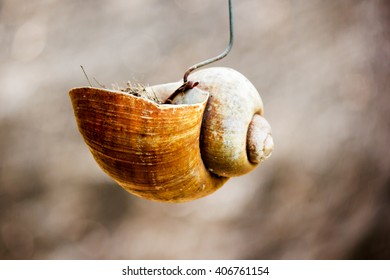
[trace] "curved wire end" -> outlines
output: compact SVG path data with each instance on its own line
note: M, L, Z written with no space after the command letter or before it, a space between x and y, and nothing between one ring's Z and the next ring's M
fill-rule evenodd
M219 55L196 64L190 67L185 73L183 78L183 82L187 84L189 74L195 70L199 68L217 61L227 56L228 52L229 53L233 46L234 33L233 30L233 25L232 4L232 0L228 0L229 8L229 32L230 36L229 43L228 47Z
M188 77L190 73L199 68L217 61L227 56L227 55L230 51L232 49L234 36L233 29L233 25L232 4L232 0L228 0L229 8L229 14L230 38L228 47L219 55L196 64L190 67L185 73L183 79L183 85L179 87L176 91L169 96L163 104L172 104L172 101L177 95L195 87L199 84L198 82L194 82L188 81Z

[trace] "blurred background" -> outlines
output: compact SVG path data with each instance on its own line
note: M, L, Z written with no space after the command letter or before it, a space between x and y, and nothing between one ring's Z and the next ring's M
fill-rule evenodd
M225 186L209 197L183 204L165 204L148 201L128 194L103 173L94 161L78 131L68 93L70 88L88 85L79 65L84 66L89 76L108 86L113 84L124 85L127 80L151 85L180 80L185 70L193 64L222 52L228 44L228 19L227 0L82 0L0 0L0 259L390 259L390 2L385 0L359 0L331 1L309 0L233 0L235 24L235 44L231 53L224 59L212 65L231 67L244 74L257 88L263 99L266 117L271 124L276 147L272 157L250 174L230 180Z

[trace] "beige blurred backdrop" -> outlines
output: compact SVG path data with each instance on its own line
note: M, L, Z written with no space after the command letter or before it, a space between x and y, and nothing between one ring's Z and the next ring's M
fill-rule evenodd
M264 101L266 118L271 122L276 147L272 157L250 174L232 179L221 189L209 197L183 204L165 204L148 201L128 194L102 172L92 158L77 129L68 93L69 88L88 85L79 65L84 66L89 76L108 86L132 81L152 84L178 81L190 65L218 54L226 47L228 40L228 21L227 0L0 0L0 259L377 259L390 259L390 2L385 0L347 0L341 1L299 0L233 0L235 25L235 45L228 57L213 65L231 67L242 73L256 86Z

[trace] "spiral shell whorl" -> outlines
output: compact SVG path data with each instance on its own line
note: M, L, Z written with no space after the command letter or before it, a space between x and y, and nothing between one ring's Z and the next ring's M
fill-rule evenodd
M258 137L259 129L253 129L249 130L254 116L259 116L263 114L263 104L260 96L255 87L251 84L249 80L240 73L230 68L214 67L198 71L190 76L190 80L195 81L199 81L199 88L210 93L210 97L204 115L201 134L201 152L204 163L211 172L220 176L227 177L239 176L249 172L261 161L260 151L264 149L263 137ZM274 145L268 145L267 153L269 154L269 148ZM246 147L249 142L251 147ZM255 126L259 123L255 120Z
M266 159L270 156L273 150L274 145L273 140L271 133L271 129L270 125L266 120L266 119L261 116L256 114L253 118L249 126L247 140L247 150L249 161L256 164L260 163Z

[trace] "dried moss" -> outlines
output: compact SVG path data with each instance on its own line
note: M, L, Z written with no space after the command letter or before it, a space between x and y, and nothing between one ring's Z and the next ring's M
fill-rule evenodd
M156 94L152 91L152 92L146 90L145 86L139 83L135 84L130 83L132 82L127 82L126 84L126 88L119 88L120 91L123 92L152 101L158 104L160 104L162 103L158 98Z

